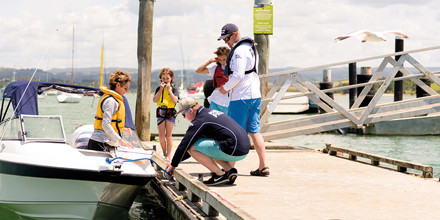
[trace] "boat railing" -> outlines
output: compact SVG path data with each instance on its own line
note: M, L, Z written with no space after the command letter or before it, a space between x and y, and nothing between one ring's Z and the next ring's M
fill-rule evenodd
M439 72L431 71L414 58L412 54L417 53L438 50L440 46L425 48L382 55L311 67L301 68L260 75L262 82L271 80L273 84L261 102L261 133L266 141L294 136L339 129L347 127L355 127L360 128L368 123L422 115L430 113L440 112L440 107L433 102L440 95L420 78L425 77L440 86ZM374 62L380 61L379 65L371 76L368 82L326 89L321 90L312 82L305 77L308 72L349 64L361 62ZM400 100L398 105L393 105L394 109L381 108L382 104L378 105L379 101L393 81L410 80L429 95L429 104L425 104L427 97L415 98L419 103L408 103ZM324 114L303 116L305 117L274 122L270 118L275 109L281 100L296 98L296 97L306 96L317 105ZM329 94L340 91L349 93L353 88L359 90L354 102L348 108L336 102ZM372 89L375 93L373 97L366 106L362 106L364 101ZM293 88L300 93L292 95L286 95L287 90ZM407 111L396 114L390 112L404 108ZM384 109L388 109L388 115L379 115L378 111L383 113ZM403 64L405 64L416 69L416 74ZM299 124L299 120L304 122L304 118L309 118L307 123ZM399 56L397 62L392 56ZM403 76L396 76L399 71ZM392 68L386 69L389 64ZM385 79L381 78L385 75Z

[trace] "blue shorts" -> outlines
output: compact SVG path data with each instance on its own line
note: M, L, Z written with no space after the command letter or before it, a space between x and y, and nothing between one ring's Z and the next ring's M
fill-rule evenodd
M207 156L216 160L229 161L238 161L243 159L248 155L239 156L235 156L229 155L220 150L220 148L218 144L212 139L208 138L199 138L194 144L196 152L197 151Z
M260 133L260 108L261 98L256 98L258 99L236 100L230 102L229 107L228 115L232 118L248 133Z
M224 113L224 114L228 114L228 107L223 106L219 105L212 101L210 104L209 108L215 110L217 110Z
M157 123L159 123L164 120L171 121L169 122L175 123L176 119L177 118L168 119L160 117L157 117Z

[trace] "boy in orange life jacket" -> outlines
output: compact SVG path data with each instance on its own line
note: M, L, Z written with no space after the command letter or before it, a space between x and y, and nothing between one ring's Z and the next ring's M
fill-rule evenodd
M221 46L223 47L218 47L214 53L217 57L212 58L197 68L195 71L200 74L208 74L213 77L213 85L215 89L212 93L208 98L208 100L210 103L209 108L220 111L226 114L228 113L229 99L228 94L222 94L218 91L220 87L228 81L228 77L224 74L224 70L228 53L229 53L230 49L225 46ZM209 64L216 62L216 65L208 66Z
M160 71L159 76L161 82L160 86L156 88L155 94L153 100L158 106L156 113L158 128L159 137L160 143L164 156L170 160L173 143L172 138L172 132L175 122L175 106L178 100L178 96L179 96L177 88L172 85L174 77L174 74L172 70L168 68L164 68Z

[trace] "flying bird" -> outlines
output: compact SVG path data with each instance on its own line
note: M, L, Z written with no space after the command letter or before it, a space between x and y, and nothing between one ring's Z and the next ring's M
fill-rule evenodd
M362 31L358 31L345 35L335 38L335 42L347 39L354 36L358 38L364 43L368 41L373 42L381 42L386 41L384 34L392 34L398 36L402 38L408 39L407 35L398 31L392 31L378 32L374 32L363 30Z

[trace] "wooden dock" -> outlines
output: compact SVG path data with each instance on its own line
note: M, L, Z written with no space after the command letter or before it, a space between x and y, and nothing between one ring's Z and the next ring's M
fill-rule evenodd
M255 177L249 175L249 171L257 168L258 158L256 153L253 149L246 158L236 164L239 175L234 185L225 185L214 187L207 187L198 180L201 173L207 179L210 172L192 159L181 163L176 171L177 182L158 181L173 187L180 192L169 193L172 203L185 207L191 207L193 214L198 207L199 213L184 217L192 219L205 219L210 214L220 213L218 219L391 219L437 219L440 207L440 184L438 179L422 177L410 174L404 169L399 169L405 173L396 171L394 167L385 167L388 160L381 160L381 163L371 163L353 160L355 155L364 156L352 152L341 157L342 153L332 156L328 154L312 150L268 150L266 155L271 174L269 177ZM164 165L165 161L158 155L155 159ZM344 151L338 148L332 148L332 152L339 150ZM186 195L179 199L176 195Z

